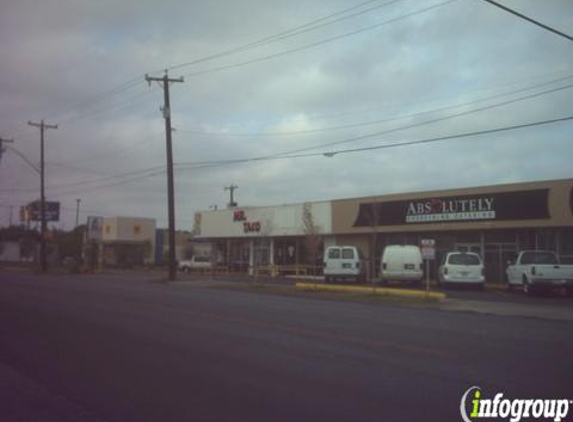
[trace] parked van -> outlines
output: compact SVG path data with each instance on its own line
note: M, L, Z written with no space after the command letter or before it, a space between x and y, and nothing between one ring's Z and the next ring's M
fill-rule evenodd
M365 281L365 267L363 254L360 249L354 246L330 246L325 250L324 259L324 276L327 283L337 278L352 278L357 281Z
M469 284L474 285L479 288L483 289L485 279L484 275L485 271L483 263L480 257L477 253L467 252L449 252L444 255L443 259L438 271L438 283L446 288L451 284Z
M380 274L383 281L396 280L405 281L420 282L423 277L423 264L420 247L411 245L389 245L384 248L381 261Z

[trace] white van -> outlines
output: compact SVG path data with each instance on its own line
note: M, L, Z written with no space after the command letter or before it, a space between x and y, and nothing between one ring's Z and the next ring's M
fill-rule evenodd
M380 275L383 281L396 280L405 281L420 282L423 277L423 262L421 252L419 246L407 245L389 245L385 247L382 256L380 270Z
M357 281L363 281L365 278L365 268L363 255L360 249L354 246L330 246L325 250L324 257L324 278L327 283L337 278L352 278Z

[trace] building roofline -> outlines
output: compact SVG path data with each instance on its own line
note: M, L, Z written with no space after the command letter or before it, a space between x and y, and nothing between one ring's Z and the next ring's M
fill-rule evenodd
M225 211L269 208L285 206L303 205L307 203L311 204L340 202L349 201L361 201L377 199L395 198L399 197L404 198L420 196L431 196L446 195L456 191L480 191L491 189L501 192L506 191L526 189L528 187L542 187L550 184L573 183L573 178L566 178L564 179L554 179L495 184L489 185L484 185L466 186L435 190L412 191L402 192L392 192L375 195L337 198L326 200L319 200L279 204L275 204L248 206L211 210L202 210L197 212L204 213L225 212Z

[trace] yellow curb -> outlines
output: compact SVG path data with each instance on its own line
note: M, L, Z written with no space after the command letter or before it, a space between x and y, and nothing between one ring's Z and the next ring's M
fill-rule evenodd
M298 289L304 289L320 291L327 291L350 292L372 294L392 296L414 298L441 300L447 298L446 294L439 292L428 292L420 290L413 290L392 288L372 286L373 287L338 285L332 285L316 283L296 283L295 286Z

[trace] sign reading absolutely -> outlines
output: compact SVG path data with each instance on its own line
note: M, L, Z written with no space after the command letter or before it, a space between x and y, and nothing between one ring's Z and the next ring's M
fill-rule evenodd
M476 197L478 198L458 199L443 199L435 198L427 200L409 202L405 219L406 223L433 222L448 221L471 220L488 220L496 218L495 201L494 197Z
M445 196L406 200L360 204L358 214L353 226L358 227L446 223L459 222L546 219L550 218L548 206L549 189L537 189L533 190L512 192L497 192L471 195Z

